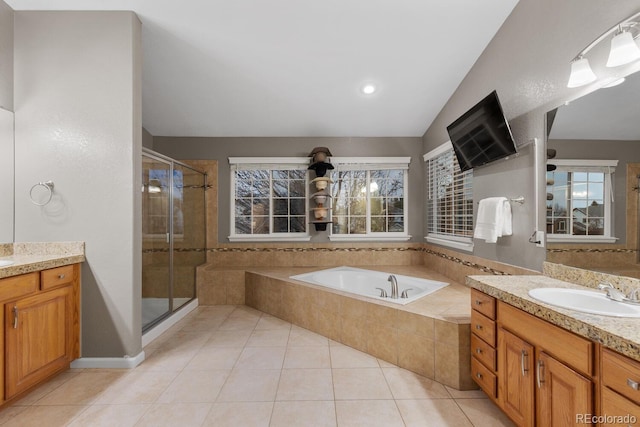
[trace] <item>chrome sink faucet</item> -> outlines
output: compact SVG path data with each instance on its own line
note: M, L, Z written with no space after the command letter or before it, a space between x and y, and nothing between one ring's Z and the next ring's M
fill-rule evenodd
M398 284L395 275L391 275L388 277L388 281L391 282L391 298L394 299L398 299Z
M609 283L602 283L598 285L598 289L604 290L606 293L607 297L615 301L623 302L626 298L626 296L620 291L614 287Z

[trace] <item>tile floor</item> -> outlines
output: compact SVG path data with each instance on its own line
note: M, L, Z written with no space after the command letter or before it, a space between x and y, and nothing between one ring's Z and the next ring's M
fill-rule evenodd
M385 426L512 426L511 422L479 391L460 392L245 306L210 306L197 309L145 348L147 360L134 370L68 370L0 411L0 426L155 426L243 426Z

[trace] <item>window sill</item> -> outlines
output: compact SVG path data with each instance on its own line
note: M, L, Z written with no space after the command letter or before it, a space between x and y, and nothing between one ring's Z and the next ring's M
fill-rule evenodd
M592 243L596 244L603 243L607 243L611 244L617 242L618 238L613 237L601 236L578 236L556 235L547 235L547 243Z
M330 235L329 240L333 242L361 241L373 241L396 242L404 242L410 240L411 236L409 235L383 236L385 235Z
M429 243L435 244L467 252L473 252L474 244L472 240L452 240L440 237L430 236L426 236L425 240Z
M270 235L266 236L250 235L245 236L228 236L228 240L231 242L301 242L310 241L311 237L310 235L298 236L274 236Z

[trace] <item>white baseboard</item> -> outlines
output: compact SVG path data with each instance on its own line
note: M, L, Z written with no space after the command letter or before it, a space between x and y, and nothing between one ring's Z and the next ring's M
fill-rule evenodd
M133 369L145 360L145 353L144 350L134 357L129 356L119 357L89 357L76 359L71 364L71 368L78 369ZM165 320L149 331L142 336L142 346L143 348L170 328L192 311L198 307L198 300L194 299Z
M74 360L71 364L71 368L78 369L83 369L87 368L94 369L133 369L145 360L145 352L141 351L139 354L133 357L128 356L120 357L93 357L81 358Z
M182 307L172 315L145 333L142 337L142 346L143 348L161 335L192 311L198 307L198 299L196 298Z

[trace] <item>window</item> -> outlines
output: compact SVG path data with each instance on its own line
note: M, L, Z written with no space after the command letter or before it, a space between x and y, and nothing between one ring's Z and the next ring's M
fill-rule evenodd
M425 239L429 242L468 251L473 251L473 170L461 172L451 144L448 142L424 155L427 168L428 190L427 201L428 235Z
M340 158L332 157L331 161L335 168L330 174L332 182L331 192L333 199L333 228L330 237L331 241L346 240L408 240L410 237L407 230L407 172L410 158Z
M613 201L612 176L618 161L582 160L574 160L558 159L548 162L556 166L556 170L547 172L547 212L546 217L548 240L554 242L590 241L597 242L612 243L616 240L611 226Z
M307 193L308 183L307 176L308 158L230 158L231 174L231 228L230 241L257 240L309 240L307 209Z

